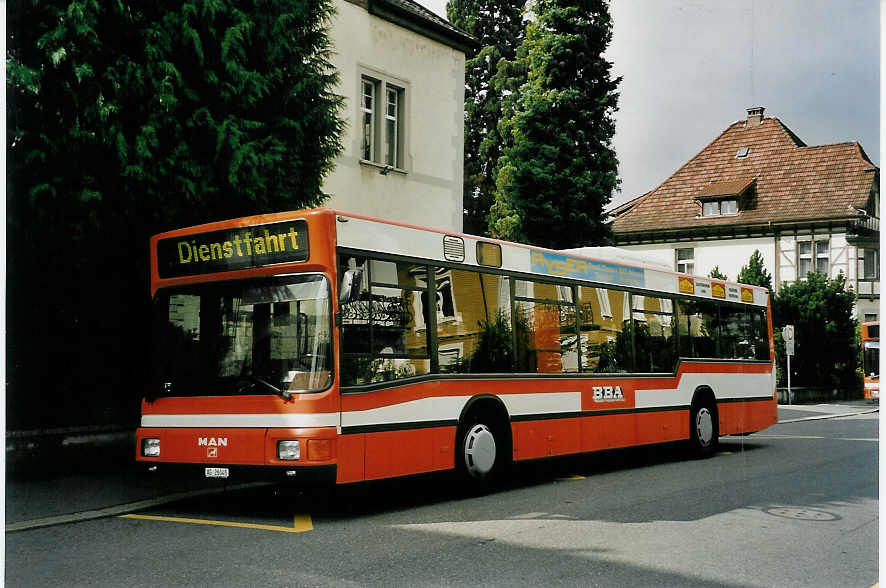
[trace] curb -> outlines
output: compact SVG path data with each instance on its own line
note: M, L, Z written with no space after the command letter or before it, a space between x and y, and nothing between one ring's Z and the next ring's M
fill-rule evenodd
M274 485L269 482L253 482L218 488L209 488L176 493L163 496L110 507L92 510L35 519L6 524L5 533L11 533L53 526L116 516L173 502L184 499L246 489Z
M786 424L806 421L823 420L847 417L869 414L879 412L879 407L858 412L819 415L794 419L781 420L776 424Z

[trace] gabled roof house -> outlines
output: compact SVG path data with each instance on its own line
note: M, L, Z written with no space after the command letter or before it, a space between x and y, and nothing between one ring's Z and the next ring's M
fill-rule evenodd
M755 249L761 251L775 288L805 277L812 270L834 277L841 271L857 294L859 319L879 318L879 170L857 141L809 147L778 118L763 116L763 107L748 108L746 119L735 122L655 189L610 211L615 238L620 247L645 251L645 255L672 263L675 270L704 275L716 266L733 280Z

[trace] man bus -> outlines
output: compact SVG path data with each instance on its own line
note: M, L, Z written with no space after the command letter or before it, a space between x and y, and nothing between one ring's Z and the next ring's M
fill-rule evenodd
M162 233L151 240L151 292L154 302L154 379L142 403L141 425L137 432L137 459L153 470L185 469L200 477L283 479L341 484L450 469L458 470L466 482L485 483L503 474L513 462L646 444L687 441L703 456L715 451L719 436L757 432L777 422L771 317L768 292L762 288L409 225L330 210L318 209L237 219Z

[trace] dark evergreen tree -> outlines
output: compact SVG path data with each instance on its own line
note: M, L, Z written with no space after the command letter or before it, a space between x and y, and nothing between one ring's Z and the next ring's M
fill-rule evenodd
M759 250L755 250L749 260L748 265L742 267L736 280L741 283L765 287L772 293L772 283L771 276L765 268L762 255Z
M452 23L478 39L480 47L466 56L465 81L464 205L464 231L473 234L485 234L487 230L487 215L494 200L495 170L500 157L502 142L497 128L502 114L502 94L492 81L500 61L514 59L524 31L522 19L522 3L509 0L450 0L447 4L447 16Z
M320 188L340 149L340 98L332 93L337 76L330 66L327 28L332 12L331 0L255 0L244 3L227 0L128 2L12 0L8 7L7 110L7 228L9 293L8 302L8 396L12 427L31 426L27 415L47 416L28 410L48 394L60 402L51 413L68 423L39 422L40 426L115 421L138 412L139 382L149 360L146 342L149 338L148 237L154 232L200 222L319 204L325 197Z
M490 231L497 237L556 248L607 243L611 231L603 221L603 210L618 185L617 161L612 145L619 79L611 76L611 64L602 57L612 37L612 23L607 2L603 0L539 0L533 4L534 17L527 26L526 38L517 55L526 65L513 64L510 69L518 74L510 77L512 86L524 69L527 73L526 81L520 88L513 115L502 123L506 143L497 174L496 200L490 215Z
M858 350L855 336L856 326L853 310L855 295L851 290L847 290L845 277L841 274L836 279L828 279L822 274L810 273L807 279L784 286L772 299L774 327L777 334L788 323L795 326L795 354L792 360L792 386L843 386L854 384L858 359ZM778 366L785 366L784 345L780 341L776 348Z
M720 280L728 280L728 277L720 271L719 266L715 266L709 274L709 277Z

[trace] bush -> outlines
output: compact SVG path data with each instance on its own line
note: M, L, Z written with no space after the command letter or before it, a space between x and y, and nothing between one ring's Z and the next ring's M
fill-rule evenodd
M853 314L855 294L845 288L845 278L841 273L836 279L828 279L822 274L810 273L806 281L799 281L782 288L772 299L774 325L778 332L786 325L795 325L795 353L791 361L791 384L798 386L851 386L856 384L855 374L858 361L858 350L855 334L857 322ZM777 365L782 366L786 363L784 345L780 336L776 336ZM779 378L779 385L785 385L785 377L782 373Z

